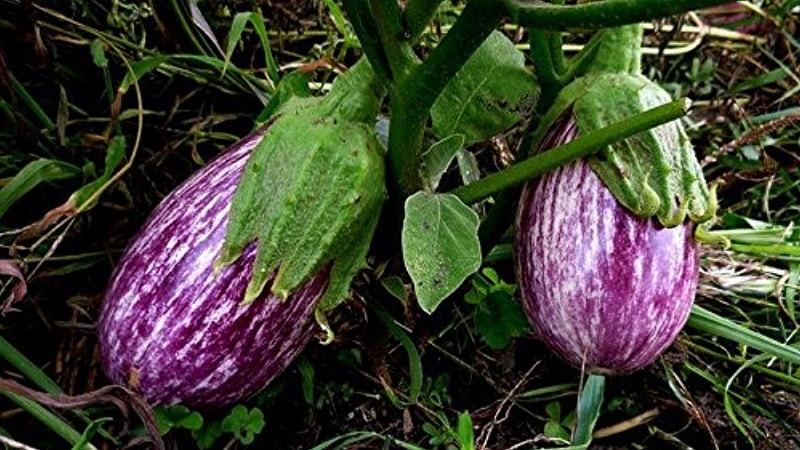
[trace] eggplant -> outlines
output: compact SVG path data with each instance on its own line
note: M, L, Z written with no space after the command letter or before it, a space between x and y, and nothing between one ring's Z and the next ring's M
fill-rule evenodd
M586 160L577 160L526 184L519 202L515 224L515 264L525 310L536 336L567 362L590 373L603 374L623 374L638 370L654 362L676 338L688 318L698 283L699 249L693 238L692 225L690 221L670 228L664 227L655 217L639 218L622 205L604 184ZM542 143L544 149L573 140L578 133L575 119L555 124Z
M264 134L256 133L244 139L200 170L167 196L153 212L123 254L113 274L102 305L97 329L102 366L109 379L138 393L153 405L181 403L194 408L216 408L242 400L259 391L288 367L308 343L315 330L314 311L328 283L328 271L324 268L283 301L266 289L255 301L243 303L245 289L250 281L256 247L251 244L238 260L215 273L213 264L222 247L232 199L248 158Z

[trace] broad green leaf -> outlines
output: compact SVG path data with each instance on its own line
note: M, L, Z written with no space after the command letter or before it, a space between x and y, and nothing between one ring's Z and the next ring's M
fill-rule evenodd
M80 168L62 161L47 159L38 159L29 163L24 167L0 189L0 217L2 217L12 205L18 201L22 196L40 184L68 178L80 176L82 172Z
M433 144L422 156L422 161L420 167L422 178L430 192L435 191L443 174L445 173L456 153L463 147L465 139L463 135L459 134L455 134L447 137Z
M434 131L439 138L462 133L467 144L484 140L508 128L518 121L527 109L533 105L534 97L538 95L535 80L525 67L523 54L515 48L512 42L501 33L496 31L482 44L445 88L434 105L431 113Z
M452 194L434 194L423 192L418 192L407 199L405 206L405 217L402 230L402 248L405 265L413 281L418 302L424 311L432 313L444 299L455 291L467 277L479 269L481 262L480 245L477 234L479 220L476 213Z

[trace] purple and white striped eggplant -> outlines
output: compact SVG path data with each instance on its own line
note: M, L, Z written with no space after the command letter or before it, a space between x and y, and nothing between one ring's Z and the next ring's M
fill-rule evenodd
M584 159L557 169L526 185L517 210L515 237L515 256L519 282L526 312L536 335L566 361L591 373L615 374L632 372L652 363L675 339L688 318L698 282L698 247L693 238L690 222L666 229L654 217L646 219L637 217L619 203ZM577 133L575 122L571 120L556 126L557 131L545 136L544 149L572 140Z
M327 270L318 273L285 300L280 300L266 290L256 301L243 304L242 299L251 274L255 252L252 244L237 261L214 274L213 264L222 246L232 198L249 156L262 136L255 134L246 138L198 172L167 196L155 210L124 253L108 287L100 315L98 333L103 368L110 379L139 393L154 405L179 403L198 408L219 407L242 399L258 391L284 370L302 350L313 334L315 308L328 282Z

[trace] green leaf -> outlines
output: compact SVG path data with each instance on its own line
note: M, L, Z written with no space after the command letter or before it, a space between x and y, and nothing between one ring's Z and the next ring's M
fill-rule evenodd
M412 339L394 320L384 308L376 303L369 303L368 306L371 311L376 314L381 321L395 338L399 341L406 351L409 362L409 375L408 404L416 404L422 388L423 380L423 369L420 356ZM392 391L389 386L384 384L386 394L390 397L395 397L394 404L401 404Z
M214 421L207 426L192 432L192 434L200 449L208 449L213 448L217 440L223 435L222 422L218 421Z
M458 440L460 444L460 450L473 450L475 441L474 436L473 424L469 412L465 411L460 415L458 419L457 432Z
M227 46L225 56L225 65L223 69L223 74L230 63L230 59L237 43L241 39L241 35L247 23L250 22L259 38L264 52L264 56L267 67L268 74L273 83L279 79L278 68L271 51L271 47L263 19L259 13L255 12L240 12L235 15L227 38Z
M103 424L114 420L110 417L103 417L96 420L91 421L81 436L81 440L73 445L72 450L83 450L89 448L93 448L91 443L91 439L100 431Z
M513 299L509 294L503 292L495 291L485 297L478 308L475 317L475 330L491 348L500 349L508 346L512 338L524 335L528 330L528 322L521 304Z
M314 405L314 383L315 371L308 359L304 358L298 362L297 366L302 379L302 387L303 397L307 404L313 407Z
M126 143L124 135L117 135L112 138L107 149L103 174L98 178L82 187L73 193L70 198L71 204L75 207L84 210L89 209L95 205L97 201L97 194L107 187L106 184L112 177L116 168L121 162L125 156Z
M256 120L257 123L264 123L274 115L279 109L283 105L293 98L306 98L311 96L311 92L308 85L308 76L302 72L296 71L284 76L279 83L274 94L261 112Z
M405 206L405 217L402 230L402 248L405 265L412 279L419 304L425 312L432 313L444 299L455 291L467 277L477 271L481 263L480 245L477 234L479 220L477 214L452 194L432 194L424 192L418 192L407 199Z
M94 63L97 67L104 68L108 68L108 60L105 54L105 51L103 43L100 39L95 39L92 43L90 47L90 52Z
M422 178L425 183L427 189L431 192L435 191L443 174L445 173L452 160L458 151L463 147L465 140L463 135L459 134L455 134L447 137L433 144L426 152L422 154L422 159L420 167Z
M557 401L553 401L548 403L545 407L545 411L547 414L549 419L553 422L560 423L561 419L561 404Z
M796 365L800 364L800 350L792 346L783 343L750 329L697 305L694 305L686 325L692 328L713 334L715 336L735 341L744 346L752 347L785 361Z
M61 161L49 159L37 159L27 164L12 178L0 189L0 217L2 217L12 205L28 192L40 184L68 178L80 176L82 172L81 169L75 166Z
M605 377L602 375L590 374L587 378L580 396L577 411L577 422L574 430L572 442L572 446L580 446L587 445L591 442L593 430L601 411L603 399L605 383Z
M178 405L162 406L155 408L154 413L161 433L165 434L174 428L181 428L193 431L201 430L203 423L203 418L198 412L192 411L187 407L183 405L177 404Z
M408 293L405 285L402 279L398 276L389 276L381 280L381 284L387 292L400 301L405 302L408 298Z
M460 175L464 186L480 179L480 167L476 157L473 153L469 152L462 148L456 155Z
M484 140L508 128L518 121L529 107L533 105L537 87L534 79L525 67L523 54L515 48L512 42L500 32L495 31L482 44L445 88L431 109L434 131L438 137L444 137L456 134L463 134L467 144Z
M132 63L130 69L126 74L117 90L121 93L124 93L137 81L144 75L148 74L162 65L168 62L169 58L166 56L158 54L160 55L146 56Z
M229 433L234 433L244 428L245 427L249 416L247 408L243 405L240 404L233 407L230 413L226 416L222 422L222 431Z
M559 423L557 422L546 422L544 426L544 433L548 438L562 440L568 443L569 435L568 431Z

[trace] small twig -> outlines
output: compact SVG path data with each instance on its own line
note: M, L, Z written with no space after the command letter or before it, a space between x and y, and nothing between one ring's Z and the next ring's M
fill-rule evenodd
M661 412L659 408L653 408L645 412L611 426L602 428L597 430L593 433L593 437L598 438L602 438L611 436L615 434L621 433L648 422L658 416Z
M507 448L506 450L515 450L520 448L527 447L528 445L536 443L538 441L535 439L529 439L524 441L523 441L513 445L513 446Z
M0 378L0 389L25 397L38 403L51 407L63 409L80 408L101 403L111 403L118 409L126 420L128 416L128 404L135 411L142 421L152 441L153 447L159 450L165 450L166 446L161 436L156 419L151 408L142 397L121 385L110 385L88 393L73 396L61 394L48 394L27 387L13 380L5 378Z
M484 426L477 440L482 442L477 448L480 450L488 448L487 446L495 425L501 424L503 422L508 418L511 408L504 408L511 401L514 395L523 385L528 379L533 371L538 367L540 362L538 360L529 368L523 376L506 395L498 406L491 422ZM504 417L500 418L500 417L502 411Z

